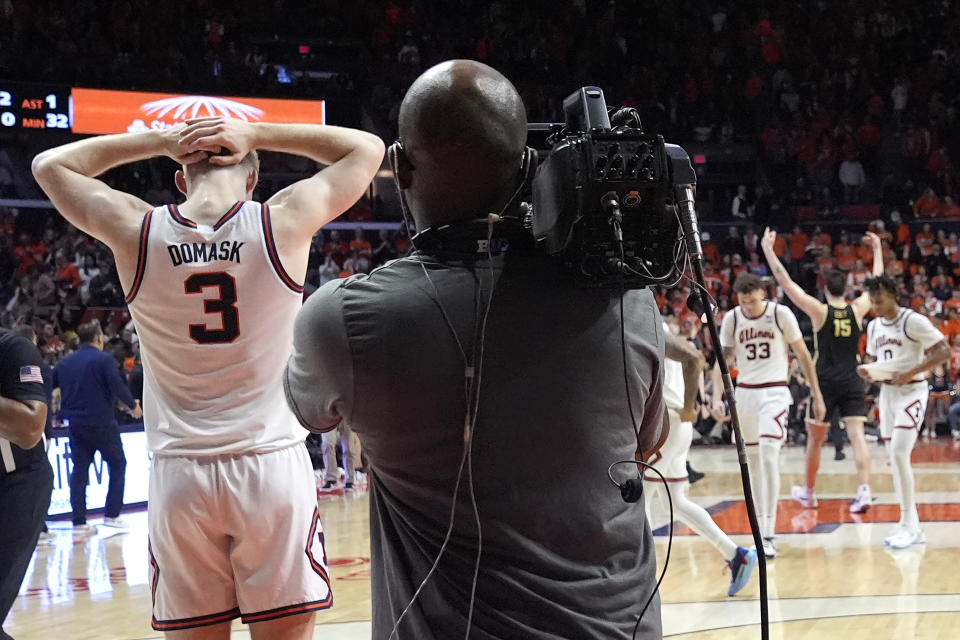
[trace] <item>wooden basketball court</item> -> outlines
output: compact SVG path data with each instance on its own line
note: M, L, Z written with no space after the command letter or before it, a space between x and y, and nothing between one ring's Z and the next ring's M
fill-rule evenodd
M852 456L837 463L826 449L818 489L821 504L818 510L805 510L787 498L781 499L777 529L779 556L769 564L771 639L952 639L960 637L960 444L943 441L920 442L913 456L917 478L917 497L927 543L896 552L884 548L882 540L899 518L885 451L873 444L875 507L862 516L851 516L846 507L857 487ZM128 534L101 528L97 536L75 540L68 523L54 523L55 541L37 549L18 598L4 627L16 640L131 640L163 637L150 628L150 595L146 543L146 512L124 514L133 527ZM710 544L678 526L668 572L661 589L665 636L690 640L725 640L760 637L757 577L734 599L725 596L729 580L722 557ZM320 502L334 587L335 607L319 615L315 638L350 640L370 637L368 502L366 492L321 494ZM690 490L695 500L709 508L722 528L740 544L750 545L733 448L693 448L692 464L708 476ZM781 494L788 497L791 484L802 482L803 452L795 447L783 450ZM654 508L653 519L659 556L666 552L666 510ZM236 622L234 638L249 638L241 623Z

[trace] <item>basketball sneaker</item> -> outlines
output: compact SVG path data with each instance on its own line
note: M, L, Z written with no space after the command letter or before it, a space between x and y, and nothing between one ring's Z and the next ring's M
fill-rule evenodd
M777 554L777 549L775 540L772 536L770 537L764 537L762 540L762 550L766 559L774 559Z
M758 562L758 558L756 550L752 550L741 547L737 547L734 557L727 564L731 571L731 582L728 591L728 596L733 596L741 590L749 581L754 568Z
M81 524L73 524L72 531L74 535L83 537L92 536L96 534L96 528L86 522Z
M330 490L336 488L338 483L334 481L326 481L321 488L323 490Z
M125 521L118 517L104 517L103 526L119 529L126 530L130 528L129 524Z
M818 502L813 491L805 487L797 486L792 486L791 493L792 498L806 508L818 508Z
M850 513L866 513L872 505L872 498L870 490L868 486L865 485L859 488L856 498L850 503L849 509Z
M887 537L883 542L892 549L904 549L914 544L926 544L925 533L918 527L912 527L901 525L892 535Z

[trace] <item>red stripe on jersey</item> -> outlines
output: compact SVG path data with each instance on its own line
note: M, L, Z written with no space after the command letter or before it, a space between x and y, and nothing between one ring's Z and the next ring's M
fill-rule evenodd
M234 204L229 211L216 222L213 226L214 231L218 230L238 212L242 207L245 202L241 200Z
M736 385L740 388L749 389L757 389L777 387L784 387L788 386L786 382L775 382L771 383L751 384L743 383Z
M273 235L269 209L268 205L262 204L261 220L264 234L264 239L270 260L277 274L285 285L293 291L302 294L304 289L303 285L297 283L286 271L281 264Z
M186 218L181 214L175 204L168 204L168 210L175 221L184 226L195 229L197 228L197 223Z
M329 608L332 604L332 593L328 593L328 597L323 600L293 605L262 612L250 614L241 614L241 621L245 623L260 622Z
M152 216L152 210L145 215L141 225L138 254L137 265L134 281L128 294L125 300L127 304L131 303L136 296L139 290L144 276L146 263L148 244L148 239Z
M240 616L239 609L235 608L228 611L208 615L176 620L159 620L154 616L151 623L152 629L161 631L178 630L206 626L228 621Z

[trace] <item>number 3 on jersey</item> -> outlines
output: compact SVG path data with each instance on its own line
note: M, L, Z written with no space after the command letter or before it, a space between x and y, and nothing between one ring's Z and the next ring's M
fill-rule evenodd
M236 306L237 298L236 281L232 276L224 272L198 273L190 276L184 282L185 294L202 294L205 288L217 287L219 293L218 297L204 298L204 313L209 314L219 313L221 317L221 329L210 329L207 324L189 324L189 334L194 341L200 344L223 344L233 342L239 335L239 314Z

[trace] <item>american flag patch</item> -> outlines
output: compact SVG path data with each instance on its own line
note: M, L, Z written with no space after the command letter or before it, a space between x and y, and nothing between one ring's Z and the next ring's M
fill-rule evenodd
M28 382L43 383L40 367L33 365L21 367L19 371L19 378L20 382Z

